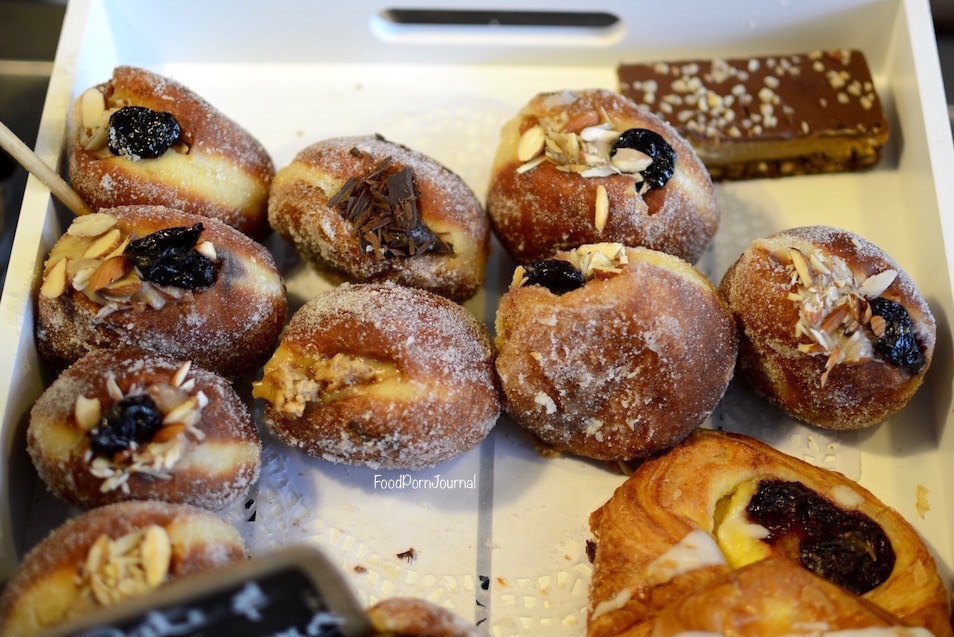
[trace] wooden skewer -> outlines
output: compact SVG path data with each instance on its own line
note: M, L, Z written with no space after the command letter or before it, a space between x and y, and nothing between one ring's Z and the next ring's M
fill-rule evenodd
M4 124L0 121L0 146L28 171L42 181L50 190L52 194L77 216L89 214L93 211L65 181L45 163Z

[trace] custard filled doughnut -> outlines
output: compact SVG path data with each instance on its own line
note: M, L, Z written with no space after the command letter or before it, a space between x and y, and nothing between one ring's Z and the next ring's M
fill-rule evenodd
M252 484L258 479L261 462L261 441L247 408L224 378L185 362L130 347L92 351L64 371L34 404L27 433L27 448L41 478L58 497L84 509L129 499L187 503L217 511L243 498Z
M482 634L473 626L449 610L419 598L402 597L385 599L368 608L368 613L377 635L409 637L477 637Z
M749 437L700 429L665 454L645 461L589 519L596 542L587 633L591 637L640 633L638 628L665 612L667 606L745 566L773 557L782 557L865 599L910 626L923 626L938 635L951 635L947 611L947 595L930 552L911 525L864 488L839 473L811 465Z
M214 514L188 505L151 502L122 502L95 509L64 523L27 554L0 597L0 632L7 637L37 635L63 621L149 592L174 580L246 558L244 543L236 530Z
M267 210L268 190L275 171L272 161L263 146L244 129L180 83L139 68L120 66L115 69L110 80L87 90L73 103L68 153L69 175L73 187L94 209L130 205L162 205L217 219L259 240L268 235Z
M123 206L76 218L53 248L45 264L39 295L36 337L41 355L71 363L93 349L133 346L185 360L232 379L260 367L272 352L285 320L287 305L283 280L270 253L264 247L219 221L159 206Z
M278 349L265 367L263 380L254 383L253 395L266 401L265 420L278 437L312 455L335 462L390 468L415 468L433 465L457 456L479 444L496 422L500 408L493 368L493 347L487 329L462 307L443 297L423 290L390 284L345 284L316 296L294 314L287 326Z
M483 281L489 250L489 223L478 199L462 179L430 157L379 136L333 138L313 144L298 153L291 163L279 171L271 187L269 202L269 221L275 231L293 245L303 258L322 268L336 272L355 282L389 281L434 292L460 302L474 295Z
M538 94L504 127L492 168L486 206L494 231L510 255L520 263L547 258L555 252L588 243L614 242L660 250L694 262L700 258L717 229L720 217L710 177L692 147L668 124L644 108L613 92L601 89Z
M567 252L558 252L554 259L518 266L510 289L502 297L496 315L497 368L504 396L504 409L515 421L554 448L601 460L625 460L643 457L676 444L706 419L723 395L735 368L736 348L734 325L724 301L706 277L687 262L662 252L613 244L592 244Z
M740 337L739 370L760 394L795 418L829 429L856 429L874 425L901 409L920 386L933 358L937 327L928 305L904 271L879 248L847 230L816 226L790 229L753 242L726 273L720 286L738 324Z

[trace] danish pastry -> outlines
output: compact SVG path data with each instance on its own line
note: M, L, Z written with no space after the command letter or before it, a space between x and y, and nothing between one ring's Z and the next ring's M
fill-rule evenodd
M774 556L781 556L852 592L898 618L905 625L925 627L936 635L951 635L945 589L929 551L914 529L897 512L878 501L872 493L838 473L820 468L784 454L750 437L700 429L667 453L644 462L604 505L591 514L590 525L596 540L587 635L594 637L617 635L633 630L663 614L668 606L691 591L711 584L744 567Z
M43 356L71 363L93 349L134 346L184 360L233 379L261 366L273 350L286 317L287 305L284 282L269 251L222 222L159 206L123 206L76 218L53 248L45 264L39 295L36 333L38 349Z
M722 397L733 374L736 356L735 327L723 299L706 277L687 262L665 253L642 248L627 248L619 244L594 244L559 253L552 259L517 267L510 290L502 296L496 315L496 365L504 397L504 409L516 422L553 447L596 459L621 460L644 457L676 444L704 421Z
M187 363L129 347L92 351L64 371L34 404L27 433L27 448L41 478L56 495L81 509L129 499L179 502L219 510L243 498L260 473L262 443L247 408L224 378Z
M239 532L214 514L188 505L151 502L121 502L92 510L63 524L27 554L0 597L0 633L8 637L37 635L63 621L149 592L172 581L245 558L245 547Z
M847 230L818 226L791 229L754 241L724 275L720 287L738 324L740 339L739 365L741 374L764 396L795 418L829 429L855 429L874 425L902 408L920 386L932 360L937 329L930 308L906 273L878 247Z
M278 437L314 456L336 462L391 468L414 468L432 465L455 457L477 445L493 427L501 409L493 369L493 346L486 328L459 304L427 291L390 284L345 284L319 295L296 312L288 324L277 351L266 364L262 380L253 384L253 395L265 401L265 420Z
M219 220L258 240L268 235L267 210L268 190L275 171L272 161L263 146L244 129L180 83L139 68L120 66L115 68L110 80L87 90L77 98L72 108L70 140L67 153L70 179L73 187L94 209L130 205L163 205Z
M614 242L660 250L696 263L718 228L720 214L709 175L693 149L668 123L622 96L603 90L565 91L536 95L504 128L492 167L486 207L494 230L507 252L520 263L549 258L557 250L571 249L587 243Z
M306 260L358 282L390 281L440 294L460 302L474 295L483 282L489 250L490 227L482 205L463 180L429 156L377 136L334 138L313 144L300 152L290 164L280 170L272 185L269 202L269 221L277 233L290 242Z

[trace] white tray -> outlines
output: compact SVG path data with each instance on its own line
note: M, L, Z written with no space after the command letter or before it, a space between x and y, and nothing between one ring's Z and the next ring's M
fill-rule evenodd
M875 429L840 435L804 427L770 408L736 380L708 424L751 433L787 451L856 478L910 520L931 546L947 583L954 569L954 536L951 532L954 463L952 301L950 246L954 245L954 154L927 0L802 0L791 2L591 2L584 9L616 14L621 20L609 28L409 27L387 22L379 2L325 3L81 0L69 4L36 149L49 164L60 166L69 103L86 87L106 80L116 64L139 65L182 81L259 137L281 168L305 145L326 137L377 132L434 156L455 171L483 198L500 127L536 92L558 88L617 87L615 68L620 61L780 53L848 47L865 51L894 130L882 163L871 172L717 184L723 224L699 266L716 282L751 239L785 227L821 223L849 228L887 250L917 282L938 320L938 346L926 384L907 408ZM589 516L625 478L600 464L571 457L542 458L524 433L503 418L480 448L431 470L398 473L339 466L302 456L266 436L264 475L246 505L227 512L255 553L298 541L321 547L340 566L365 604L393 595L420 595L480 624L491 634L583 635L590 567L585 554ZM0 311L0 408L0 580L9 576L27 549L73 511L52 498L38 482L24 449L28 411L51 377L33 345L33 310L41 263L70 217L37 180L27 186ZM291 304L296 308L326 284L296 260L288 246L273 237L269 244L285 267ZM485 290L466 305L492 327L498 296L509 281L513 266L496 244ZM438 482L434 488L381 489L381 478ZM915 509L917 485L927 486L930 511L920 518ZM579 2L548 2L548 10L580 11ZM541 9L539 2L507 2L509 9ZM413 546L417 555L409 561L397 556ZM468 2L443 1L447 8L467 8ZM401 7L433 5L402 0Z

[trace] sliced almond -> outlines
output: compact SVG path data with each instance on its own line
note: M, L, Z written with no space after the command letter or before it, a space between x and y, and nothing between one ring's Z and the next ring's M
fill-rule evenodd
M106 147L108 143L108 129L103 127L93 128L91 134L84 144L84 149L91 152L97 151Z
M103 261L101 265L94 271L90 277L87 287L90 291L95 292L109 285L120 278L129 270L131 266L128 260L122 256L116 256Z
M892 284L898 275L897 270L889 269L868 278L858 287L858 293L865 298L870 300L878 297Z
M877 338L882 338L885 332L887 324L884 318L879 315L873 315L870 319L870 326L872 331Z
M143 288L143 283L134 270L130 270L118 279L110 283L100 290L102 293L107 294L112 297L127 297L131 296ZM123 259L125 257L113 257Z
M167 424L187 422L187 418L198 408L198 399L194 396L188 399L168 412L163 419L163 424Z
M102 415L101 403L98 398L87 398L82 395L78 395L74 405L74 417L78 426L82 431L87 432L91 430L100 422Z
M546 156L541 155L517 167L516 171L518 174L522 174L528 172L541 164L546 160Z
M52 267L47 275L44 279L40 289L40 294L45 298L51 299L56 298L64 293L68 284L67 275L67 258L63 257Z
M122 243L122 234L118 228L113 228L95 239L84 252L82 258L100 258L110 253Z
M80 109L83 127L92 129L98 127L102 116L106 109L104 94L96 88L90 88L83 93L80 99Z
M595 202L595 213L594 224L598 232L602 232L608 218L609 204L607 191L601 183L597 188Z
M171 384L175 387L180 387L185 380L191 368L191 361L184 361L173 375L171 379Z
M161 428L155 433L151 441L154 443L164 443L172 440L185 431L186 426L184 424L179 423L167 425Z
M526 130L522 135L518 143L517 150L517 157L519 161L526 162L536 157L542 153L545 145L546 135L542 127L537 125Z
M77 217L71 224L67 230L67 234L80 237L95 237L104 234L113 228L117 223L117 219L107 213L98 212Z
M600 124L600 115L595 111L585 111L578 114L568 121L561 131L565 133L575 133L581 131L586 128L595 126Z
M124 254L126 248L130 242L131 239L131 235L126 235L118 246L105 256L105 258L109 258L120 255Z
M812 285L813 279L809 265L800 251L792 247L789 251L789 255L803 287L809 287Z
M214 245L209 241L202 241L195 248L197 252L198 252L211 261L215 262L217 259L217 254Z
M146 529L142 542L142 562L146 577L146 581L150 586L155 587L162 583L168 572L172 553L170 537L163 526L153 525Z

